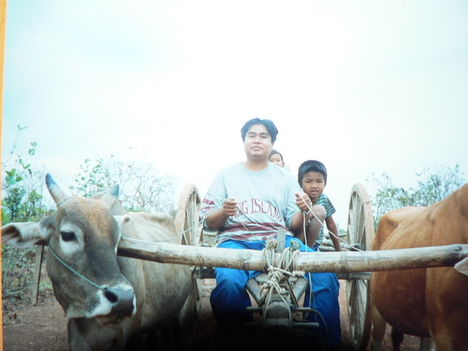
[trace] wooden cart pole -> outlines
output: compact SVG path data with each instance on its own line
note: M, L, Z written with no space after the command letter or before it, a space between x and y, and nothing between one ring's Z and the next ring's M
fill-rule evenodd
M352 272L364 272L433 267L452 266L468 256L468 245L455 245L404 249L357 252L345 251L330 253L299 253L293 265L293 270L309 272L333 272L337 273ZM223 267L247 270L254 270L263 271L265 266L262 251L248 250L240 250L206 247L198 247L125 239L121 239L118 248L118 255L164 263L169 263L208 267Z
M364 272L396 270L405 269L424 268L448 266L453 266L458 262L468 257L468 245L459 245L454 245L414 248L391 250L367 251L356 252L344 251L332 253L319 253L315 254L303 253L299 254L296 263L296 269L313 272L333 272L337 273ZM316 255L312 260L310 255Z
M40 281L42 269L42 265L44 254L44 245L37 245L36 250L35 269L34 278L34 282L32 288L32 305L36 305L38 301L39 291Z

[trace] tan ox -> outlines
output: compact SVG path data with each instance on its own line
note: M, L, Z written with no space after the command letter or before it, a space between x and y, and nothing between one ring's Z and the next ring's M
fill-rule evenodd
M468 275L467 258L456 265L456 269L449 267L379 272L373 272L371 280L371 292L374 305L372 350L380 350L385 330L386 322L393 327L394 347L400 345L404 333L432 339L439 351L457 351L468 350ZM389 212L382 217L373 243L373 250L421 247L468 243L468 184L465 185L440 202L428 207L409 207ZM432 349L431 343L424 342L425 348Z
M171 334L170 330L192 330L194 320L190 320L196 313L194 302L191 298L192 280L188 266L162 264L116 256L117 246L121 236L129 238L151 241L167 240L176 236L174 222L170 216L163 214L127 213L116 198L109 194L101 195L88 199L66 195L48 174L46 178L47 187L57 205L57 212L37 223L11 223L2 228L2 244L23 247L39 242L48 242L47 270L52 282L56 297L66 313L69 346L71 350L137 350L143 347L140 335L150 333L149 340L156 342L152 332L163 329L163 338ZM173 349L172 341L164 339L157 342ZM180 337L176 340L189 340L186 336ZM180 237L173 243L181 243Z

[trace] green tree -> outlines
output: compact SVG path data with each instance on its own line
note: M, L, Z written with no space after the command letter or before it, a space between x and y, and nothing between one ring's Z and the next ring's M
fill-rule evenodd
M375 229L381 217L385 213L390 211L408 206L428 206L444 199L452 192L462 186L465 181L461 172L458 164L453 168L442 166L431 168L424 168L423 171L416 173L417 187L410 187L406 189L400 186L395 185L392 178L388 174L384 173L379 177L374 175L368 181L375 183L377 187L375 195L371 197L371 203L373 210Z
M72 190L76 191L76 194L84 197L90 197L97 193L104 192L116 185L116 183L109 170L109 165L106 165L102 158L98 158L94 163L91 159L85 159L84 163L80 167L81 172L75 178L75 184L70 187Z
M43 203L42 188L43 190L43 172L35 171L29 161L36 153L37 142L31 142L28 150L28 154L25 158L17 152L21 132L26 128L18 125L18 132L14 144L11 149L9 157L2 162L2 226L12 221L37 221L49 212ZM12 295L17 298L21 298L21 291L28 288L32 280L35 254L35 247L22 250L12 247L2 247L2 292L5 299Z
M8 195L2 200L2 209L3 213L2 220L3 224L6 224L11 221L16 221L16 219L20 217L22 202L23 204L23 199L26 192L24 188L17 187L13 187L8 191Z
M29 160L36 154L37 142L31 142L28 150L28 154L25 158L20 154L16 152L21 132L26 128L18 125L18 133L10 152L10 156L6 160L2 162L2 224L4 225L12 221L26 221L37 220L43 216L47 211L43 202L43 197L42 193L44 176L43 172L34 170Z

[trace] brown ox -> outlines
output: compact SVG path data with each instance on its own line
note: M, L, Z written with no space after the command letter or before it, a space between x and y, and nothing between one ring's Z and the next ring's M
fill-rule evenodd
M371 284L372 300L374 304L373 323L374 324L372 350L380 350L381 344L385 330L386 322L393 327L392 336L397 336L398 340L394 339L394 345L402 343L403 333L432 339L440 351L457 351L468 350L468 279L467 258L456 265L456 269L449 267L377 272L372 273ZM387 213L381 218L377 232L373 242L372 250L409 248L468 243L468 183L445 199L428 207L409 207Z
M89 199L66 195L54 181L49 174L46 178L47 187L57 205L57 212L37 223L11 223L2 228L3 244L24 247L40 242L48 242L47 270L53 285L55 295L68 317L68 342L71 350L109 350L138 349L142 347L140 335L164 329L163 338L170 334L170 329L191 330L193 322L185 317L193 317L194 307L191 291L192 287L190 270L187 266L163 264L115 256L120 236L149 241L167 240L176 236L174 222L170 216L163 214L127 213L116 198L109 194L99 195ZM172 348L169 340L165 339L159 343ZM173 241L180 244L180 238ZM187 338L177 337L179 341Z

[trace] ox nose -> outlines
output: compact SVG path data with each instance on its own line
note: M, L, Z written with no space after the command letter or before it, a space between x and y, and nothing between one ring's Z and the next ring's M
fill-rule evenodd
M106 287L104 290L104 295L107 300L111 303L112 309L111 314L114 315L131 316L135 308L134 301L134 293L133 289L125 289L117 287Z

